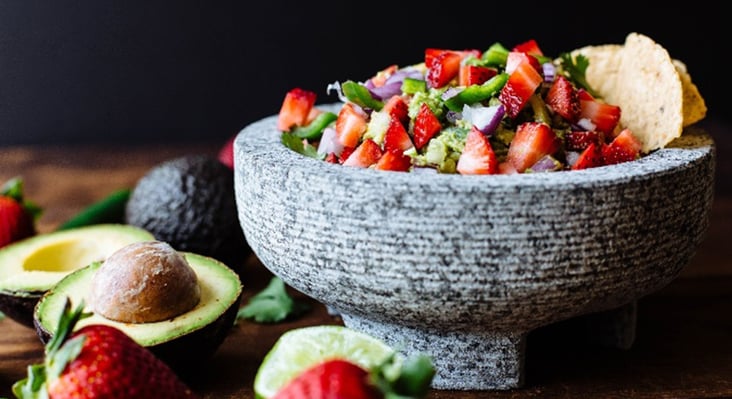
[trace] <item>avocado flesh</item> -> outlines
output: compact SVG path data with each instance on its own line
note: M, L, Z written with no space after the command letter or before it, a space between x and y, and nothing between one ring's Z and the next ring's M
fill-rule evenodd
M191 310L168 320L149 323L124 323L107 319L100 315L93 313L93 306L88 299L94 273L101 267L101 262L93 263L68 275L42 297L35 309L34 320L37 332L43 342L47 342L54 334L67 297L75 304L85 301L86 311L94 314L82 320L76 325L77 329L89 324L106 324L120 329L141 345L149 348L175 369L182 370L186 368L182 361L194 366L200 361L212 354L221 343L232 326L241 300L242 286L237 274L227 266L212 258L192 253L182 252L187 261L196 273L201 290L201 298L198 304Z
M95 261L102 260L118 249L134 242L154 240L153 235L144 229L122 224L102 224L41 234L16 242L0 249L0 310L16 321L28 327L33 327L33 308L40 297L68 274Z

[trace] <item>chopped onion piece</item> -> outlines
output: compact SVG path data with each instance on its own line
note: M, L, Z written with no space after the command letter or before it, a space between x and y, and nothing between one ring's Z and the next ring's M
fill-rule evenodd
M340 101L344 103L348 102L348 100L345 95L344 95L339 81L336 81L327 85L326 92L328 94L330 94L331 90L337 91L336 92L336 93Z
M574 165L579 158L580 154L580 152L574 151L568 151L567 150L566 155L567 164L570 166Z
M505 114L505 109L503 105L498 105L486 107L481 105L473 106L464 105L462 113L462 119L470 123L483 133L487 135L493 134L499 125Z
M446 101L460 93L463 89L464 88L455 87L451 87L441 94L441 100Z
M543 73L544 77L544 82L548 83L552 83L554 80L556 76L556 68L554 64L550 62L546 62L542 64Z
M389 82L379 87L375 87L369 88L369 91L372 96L373 97L378 100L385 100L395 95L400 95L401 91L402 81Z
M580 130L592 131L596 130L596 126L590 119L584 118L580 118L576 123L577 127L581 128L577 130Z
M335 129L331 127L326 127L323 131L323 133L318 146L317 152L321 155L327 155L334 152L338 157L342 152L344 147L337 138L337 135Z
M562 169L562 164L556 159L550 155L546 155L541 158L533 165L529 168L531 172L551 172L558 171Z
M462 113L450 110L446 113L445 117L448 121L453 124L458 121L462 119Z

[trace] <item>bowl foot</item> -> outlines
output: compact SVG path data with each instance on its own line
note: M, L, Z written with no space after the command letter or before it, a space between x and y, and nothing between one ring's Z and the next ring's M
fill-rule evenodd
M578 317L576 321L581 323L581 332L587 343L605 347L626 350L630 348L635 340L637 313L637 301L632 302L617 308L609 310Z
M452 331L434 332L421 329L373 321L357 316L342 314L343 321L346 326L369 334L382 340L407 356L422 353L431 356L436 372L432 386L436 389L463 390L503 390L521 387L524 382L524 365L526 342L526 333L514 334L473 331Z

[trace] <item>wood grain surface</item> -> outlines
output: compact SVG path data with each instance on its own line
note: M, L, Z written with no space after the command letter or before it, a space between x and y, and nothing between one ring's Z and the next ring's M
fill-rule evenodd
M582 332L570 323L560 323L532 332L528 340L526 367L526 387L517 390L498 392L473 392L431 391L428 397L437 399L475 398L732 398L732 264L730 247L732 234L732 161L732 141L725 136L727 125L714 125L718 154L716 195L708 235L695 256L679 278L663 289L639 300L637 340L631 349L623 351L597 347L584 342ZM45 211L39 222L40 232L49 231L85 206L120 188L131 187L150 168L160 162L183 154L202 153L215 154L220 143L180 143L173 145L85 147L81 146L0 148L0 182L18 175L24 179L26 196L42 206ZM297 320L269 325L240 321L233 329L215 355L187 382L204 398L253 398L253 378L265 354L283 332L301 326L342 323L340 319L329 315L323 306L293 290L293 295L312 304L314 309ZM0 321L0 397L13 397L10 388L13 382L24 377L27 365L41 361L43 348L34 331L6 318ZM243 273L244 302L267 284L271 275L258 261L254 255L244 253L234 261Z

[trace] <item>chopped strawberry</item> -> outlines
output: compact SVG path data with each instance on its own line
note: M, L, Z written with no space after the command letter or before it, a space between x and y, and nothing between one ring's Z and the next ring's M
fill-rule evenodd
M389 125L385 134L383 146L385 151L397 151L401 154L406 150L414 146L403 124L397 119L392 117L390 120Z
M544 79L529 62L521 62L510 75L506 83L499 94L499 99L506 109L506 114L511 118L516 118Z
M602 132L594 131L572 131L565 134L565 145L567 150L574 151L581 151L588 147L592 142L599 146L604 143L604 136Z
M538 44L534 39L530 39L517 45L511 50L517 52L522 52L527 53L531 55L538 56L543 56L543 53Z
M511 74L516 68L520 63L527 62L539 73L542 71L541 65L537 59L533 56L524 52L520 52L512 51L508 53L505 70L506 73Z
M0 248L12 243L31 236L35 234L35 228L33 218L25 209L22 204L17 201L13 198L6 196L0 196Z
M461 174L496 174L499 170L498 160L487 137L481 132L477 128L473 127L467 135L466 142L462 153L458 161L456 169Z
M343 163L343 165L363 168L367 168L377 162L381 158L382 154L380 146L370 139L367 139L363 141Z
M439 120L426 103L422 103L414 122L413 131L414 144L417 149L422 149L442 128Z
M510 162L504 161L505 162L500 162L498 168L498 173L501 174L514 174L518 173L517 171Z
M468 65L461 65L459 75L459 85L462 86L478 85L485 82L497 74L497 69L482 66Z
M367 115L357 106L351 103L347 103L342 106L335 123L336 136L342 145L352 147L356 147L367 128Z
M604 133L611 135L618 124L621 114L621 110L619 106L608 104L596 99L584 90L580 89L578 92L580 107L579 119L588 119L594 124L596 129Z
M580 104L577 92L570 81L566 77L559 75L554 81L545 98L545 103L549 109L571 123L575 123L580 112Z
M637 159L640 155L642 144L638 138L636 138L630 130L626 128L621 131L611 142L602 148L602 156L605 164L615 164L630 161Z
M411 166L411 158L408 156L403 154L403 152L399 150L395 151L386 150L375 165L375 169L380 170L403 171L408 171Z
M233 170L234 166L234 143L237 135L234 135L229 138L219 150L217 157L220 162L229 168Z
M591 141L584 150L580 154L578 158L571 167L572 170L577 170L591 168L604 165L603 158L601 147L602 145Z
M374 87L379 87L383 86L388 78L398 69L398 65L393 64L378 72L375 76L370 79Z
M278 130L283 131L289 131L292 127L299 126L303 126L307 124L308 117L315 103L317 96L314 92L298 88L294 88L287 93L284 99L278 115L277 126Z
M409 123L408 106L404 99L400 95L395 95L387 100L381 112L385 112L393 118L395 118L403 124L406 129Z
M355 150L355 147L345 146L342 151L340 155L339 161L341 164L345 162Z
M338 158L334 152L331 152L327 154L324 160L329 163L338 163Z
M507 155L507 159L519 173L523 172L534 164L544 156L555 153L560 147L560 141L550 126L541 122L527 122L518 126L516 133L509 147Z
M443 50L443 51L435 55L433 59L430 61L426 76L427 83L433 88L439 88L445 86L456 77L458 76L460 68L460 63L463 57L461 52L449 50Z

